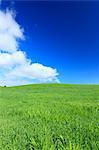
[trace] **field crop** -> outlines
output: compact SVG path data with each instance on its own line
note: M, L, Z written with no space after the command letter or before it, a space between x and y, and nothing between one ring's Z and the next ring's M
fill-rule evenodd
M37 84L35 85L31 85L15 87L0 87L0 150L99 150L99 85L76 85L54 84Z

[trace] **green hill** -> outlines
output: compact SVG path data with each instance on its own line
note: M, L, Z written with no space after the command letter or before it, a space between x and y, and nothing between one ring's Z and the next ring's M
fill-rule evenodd
M99 150L99 85L76 85L54 84L37 84L35 85L31 85L15 87L0 87L0 150Z

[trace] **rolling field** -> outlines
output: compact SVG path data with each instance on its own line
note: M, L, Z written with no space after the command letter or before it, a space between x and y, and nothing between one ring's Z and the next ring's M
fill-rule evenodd
M31 85L16 87L0 87L0 150L99 150L99 85L76 85L54 84L38 84L36 85Z

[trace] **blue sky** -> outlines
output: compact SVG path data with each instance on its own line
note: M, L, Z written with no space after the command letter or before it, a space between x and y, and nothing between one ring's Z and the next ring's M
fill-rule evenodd
M32 61L36 63L40 63L44 65L56 68L59 74L59 80L63 83L86 83L99 84L99 2L66 2L68 1L60 2L56 2L50 1L52 2L44 1L46 2L22 1L15 1L13 5L13 9L17 11L16 19L19 24L24 28L25 37L25 41L20 42L20 46L22 50L24 50L27 54L28 58L31 58ZM12 7L12 3L2 2L2 8L8 6Z

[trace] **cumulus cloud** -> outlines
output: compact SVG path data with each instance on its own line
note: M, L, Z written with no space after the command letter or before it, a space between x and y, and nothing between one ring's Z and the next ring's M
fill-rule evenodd
M12 72L8 74L11 76L18 77L23 77L28 78L28 77L32 79L36 79L43 80L41 79L45 80L49 80L50 81L54 79L56 75L57 76L58 75L56 69L50 68L52 67L47 67L41 64L35 63L31 64L32 65L28 64L27 64L16 67L13 71L10 71Z
M0 9L0 81L0 85L19 85L23 84L36 83L41 82L39 83L46 82L59 82L58 77L57 79L58 74L57 70L51 67L46 66L38 63L33 63L29 58L28 60L26 54L24 51L20 50L19 41L24 39L24 35L23 33L24 31L22 27L17 23L15 19L15 14L11 11L7 10L5 11L1 11Z
M5 11L7 12L4 12L0 11L0 50L2 51L9 52L13 53L11 52L17 51L17 50L19 47L18 41L19 39L23 39L24 38L23 33L23 29L21 29L20 25L16 22L14 17L15 17L14 13L8 10Z
M11 54L7 53L0 53L0 67L8 68L9 67L13 67L15 65L20 65L25 64L28 60L26 58L25 53L24 53L21 51L16 51L16 52Z

